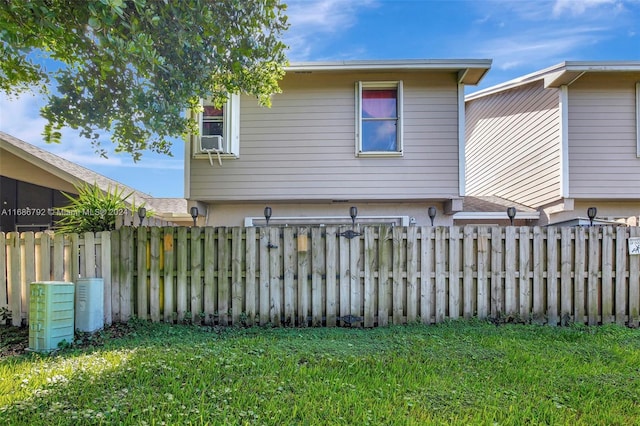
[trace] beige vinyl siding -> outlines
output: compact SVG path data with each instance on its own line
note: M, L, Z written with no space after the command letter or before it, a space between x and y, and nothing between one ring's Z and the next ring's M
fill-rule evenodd
M543 205L559 198L561 177L560 152L561 131L560 127L559 92L554 89L544 89L540 81L517 88L469 101L466 106L466 180L467 195L494 195L533 207Z
M297 200L302 201L349 200L415 200L458 197L458 176L457 91L456 78L453 73L408 73L290 73L281 84L283 93L272 96L272 108L260 107L253 99L242 95L240 107L240 159L224 159L221 167L215 161L212 167L208 160L192 159L190 169L191 199L206 201ZM404 81L404 156L391 158L358 158L355 154L355 84L358 80L367 81Z
M640 198L640 159L636 154L636 112L635 85L640 79L640 73L607 73L605 74L586 74L569 87L569 196L575 198L626 199Z

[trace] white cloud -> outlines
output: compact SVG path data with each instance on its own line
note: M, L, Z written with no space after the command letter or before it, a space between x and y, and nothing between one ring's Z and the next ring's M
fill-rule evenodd
M622 1L618 0L556 0L556 1L553 7L553 15L557 17L567 12L572 15L581 15L590 10L603 6L607 6L607 10L619 11L625 8Z
M358 1L348 0L293 0L288 2L287 13L291 25L283 41L290 47L288 56L292 60L305 60L312 56L314 48L318 47L329 37L345 32L357 23L357 11L367 8L376 7L378 2L371 0L362 0Z
M596 43L606 36L606 27L579 27L564 29L551 29L518 34L486 40L483 48L479 49L483 55L494 59L494 66L501 69L509 69L532 63L545 63L550 66L549 60L557 61L566 59L572 55L579 47Z

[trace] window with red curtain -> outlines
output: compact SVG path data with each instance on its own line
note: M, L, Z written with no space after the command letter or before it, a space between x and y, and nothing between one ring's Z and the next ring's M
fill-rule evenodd
M369 88L363 87L361 93L361 148L362 152L388 151L393 152L398 151L398 91L397 87L390 88L386 87L382 88L374 87Z
M223 108L218 108L212 105L204 105L204 108L202 124L202 135L205 136L218 135L223 136L224 122L224 112Z

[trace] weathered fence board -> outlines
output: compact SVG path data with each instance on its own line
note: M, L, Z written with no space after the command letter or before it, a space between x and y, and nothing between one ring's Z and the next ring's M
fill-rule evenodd
M203 321L207 324L264 324L306 326L338 325L371 327L419 321L427 324L455 318L513 316L554 325L575 322L589 324L617 323L638 326L640 322L640 256L628 253L628 238L640 236L639 227L546 228L534 227L443 227L332 226L326 227L244 228L124 227L116 231L87 234L54 235L47 233L0 234L0 307L9 308L14 326L28 322L29 284L36 280L72 280L82 277L103 277L105 322L125 321L133 316L158 321Z

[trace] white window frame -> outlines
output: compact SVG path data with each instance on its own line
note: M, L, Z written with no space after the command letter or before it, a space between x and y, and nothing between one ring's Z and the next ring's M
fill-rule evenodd
M401 79L397 81L358 81L356 84L356 133L355 154L359 157L396 157L403 156L403 83ZM362 138L362 126L363 122L362 113L362 90L368 88L385 88L397 90L397 116L396 139L396 151L363 151Z
M220 154L221 158L239 158L240 154L240 138L239 134L240 124L240 97L236 94L231 94L223 107L223 134L222 151ZM200 138L203 133L203 118L204 110L198 114L197 119L199 127L199 135L194 135L193 140L193 157L200 159L209 159L209 154L200 150ZM201 99L201 105L204 106L205 102Z

